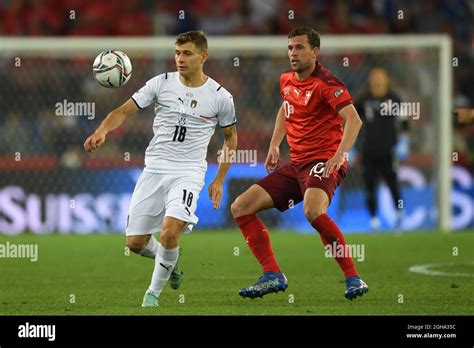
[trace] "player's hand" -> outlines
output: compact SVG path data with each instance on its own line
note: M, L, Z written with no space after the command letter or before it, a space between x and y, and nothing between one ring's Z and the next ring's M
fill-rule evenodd
M275 146L271 146L269 149L268 153L264 166L268 174L269 173L275 170L280 167L280 155L279 148Z
M330 159L326 162L322 176L327 178L332 174L334 170L339 170L343 164L345 160L345 158L344 153L335 152L337 153Z
M459 123L464 124L468 124L472 122L474 122L474 109L464 108L458 108L454 110L453 114L456 116L457 116Z
M96 149L102 145L105 141L105 134L101 132L95 131L94 133L87 138L83 146L84 146L85 151L90 152L94 151Z
M223 182L219 180L215 180L209 185L208 190L210 199L212 202L214 208L216 209L220 208L220 205L222 197L223 186Z

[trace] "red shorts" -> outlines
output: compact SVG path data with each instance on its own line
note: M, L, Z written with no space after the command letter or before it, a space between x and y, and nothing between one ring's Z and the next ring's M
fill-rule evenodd
M304 194L307 188L319 188L326 192L330 203L335 191L346 175L347 162L337 171L333 171L332 175L327 178L322 177L324 166L326 159L317 159L305 163L299 164L290 163L283 166L274 171L256 183L267 191L271 197L276 208L281 211L287 210L290 206L295 205L303 200Z

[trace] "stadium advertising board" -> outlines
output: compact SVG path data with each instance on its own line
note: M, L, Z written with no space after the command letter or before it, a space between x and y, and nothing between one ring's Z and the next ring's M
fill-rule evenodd
M128 207L134 185L140 174L141 169L129 169L91 170L81 169L72 171L9 172L2 174L0 186L0 233L10 235L20 234L29 231L35 234L48 234L53 232L82 234L97 233L122 233L126 224ZM436 207L436 193L434 184L426 180L422 172L416 168L406 166L399 168L398 175L402 183L402 191L404 216L402 226L403 230L435 229L437 216ZM229 208L230 202L240 193L236 189L243 184L250 185L258 178L266 175L262 163L249 170L248 166L238 164L231 167L224 188L224 195L220 209L214 209L207 195L207 188L217 169L217 165L211 164L208 169L205 187L201 193L197 213L199 224L196 229L235 227ZM336 193L328 212L343 230L349 232L369 231L369 215L365 205L365 196L362 188L348 188L343 185ZM474 224L474 177L463 167L453 167L452 215L452 229L472 228ZM296 205L282 214L267 212L264 217L272 228L290 229L303 233L313 233L312 227L306 222L301 205ZM390 231L396 217L395 211L388 188L382 184L377 191L380 202L379 215L382 222L382 230Z

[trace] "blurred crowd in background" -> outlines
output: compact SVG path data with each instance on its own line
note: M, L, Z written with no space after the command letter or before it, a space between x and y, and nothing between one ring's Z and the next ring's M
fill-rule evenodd
M465 0L427 0L421 1L399 0L337 0L333 1L317 0L245 0L241 1L225 0L181 0L167 1L145 0L111 1L55 0L3 0L0 4L0 34L19 36L25 35L32 36L129 36L174 35L181 32L199 28L211 35L265 35L286 34L293 28L295 20L300 25L316 26L320 32L338 34L361 33L367 34L384 33L442 32L451 34L456 40L457 48L469 52L471 45L473 2ZM288 20L288 13L291 9L294 14L294 21ZM74 20L70 18L70 10L74 10ZM399 17L399 10L403 10L403 21Z
M430 154L434 148L434 123L430 119L435 103L437 69L427 52L436 57L437 51L420 51L421 58L401 54L399 58L381 56L373 59L360 53L351 69L343 69L340 63L344 55L324 56L324 34L379 34L444 33L453 37L454 56L458 63L454 68L454 106L474 106L474 68L473 39L474 1L438 0L414 1L387 0L369 1L252 0L236 1L228 0L164 1L141 0L116 1L48 0L2 0L0 4L0 36L20 37L25 36L152 36L174 35L184 31L200 29L210 35L285 35L294 27L304 25L314 27L322 34L321 61L345 82L355 98L364 91L370 67L374 64L384 65L392 76L399 93L408 100L422 102L422 119L412 127L412 155L409 160L419 163L424 159L416 154ZM82 144L89 133L95 129L108 112L122 103L147 80L158 73L175 70L170 47L170 60L157 65L152 56L131 57L134 65L134 75L129 83L118 90L109 90L98 86L92 78L91 63L94 57L79 57L54 59L43 57L23 58L20 68L15 67L11 57L0 57L0 93L4 105L0 122L0 156L18 152L29 155L43 155L57 157L61 165L71 168L81 167L86 159L82 150ZM280 72L289 68L285 54L286 48L282 46L282 57L243 57L240 69L235 69L231 60L210 59L205 68L206 73L225 86L234 96L239 124L239 148L257 149L259 161L264 160L273 129L275 113L281 103L278 84ZM153 109L150 108L109 136L107 145L91 157L104 159L121 158L124 153L130 153L132 158L141 161L147 144L152 136ZM454 150L459 152L459 164L474 169L474 127L461 127L455 124ZM96 102L96 120L54 116L55 104L64 100ZM221 145L221 137L212 139L209 154L215 154ZM209 161L214 162L218 156L209 156ZM417 77L405 81L403 76Z

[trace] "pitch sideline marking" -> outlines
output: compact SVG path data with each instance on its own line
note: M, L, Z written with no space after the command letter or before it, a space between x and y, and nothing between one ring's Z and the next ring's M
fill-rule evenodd
M429 269L429 268L436 267L448 266L459 265L463 264L474 265L474 262L468 263L456 263L452 262L454 263L446 263L430 264L418 265L414 265L409 268L409 272L418 273L427 275L438 276L449 276L470 277L474 277L474 273L466 273L458 272L454 273L439 271L434 271Z

